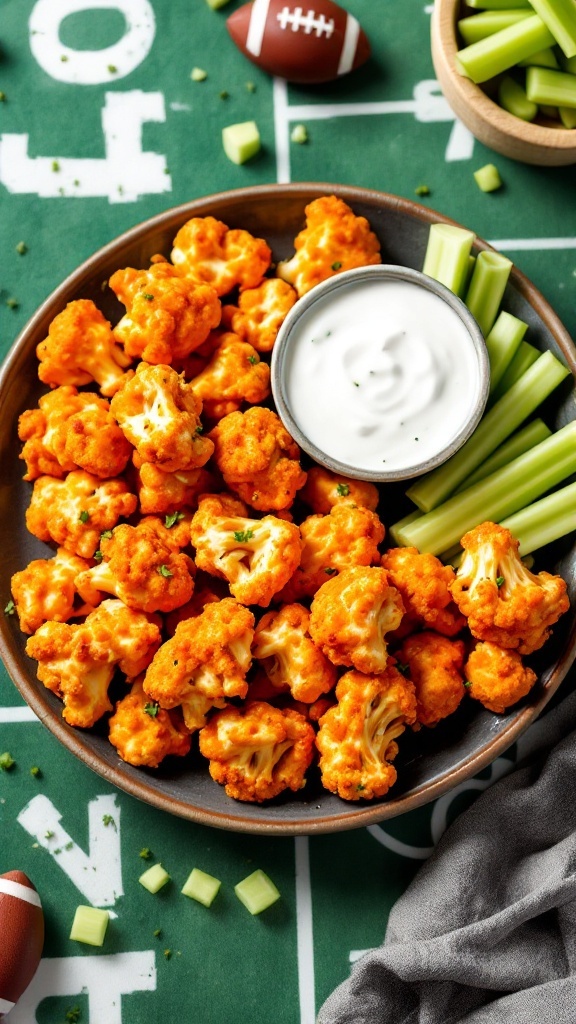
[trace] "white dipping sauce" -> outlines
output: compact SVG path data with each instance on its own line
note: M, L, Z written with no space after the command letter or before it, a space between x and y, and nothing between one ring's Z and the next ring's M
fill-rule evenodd
M439 453L462 431L478 398L480 379L478 356L465 324L447 302L425 288L406 280L351 282L322 296L306 310L292 330L285 363L285 393L292 415L303 434L325 454L359 469L384 473L416 467Z

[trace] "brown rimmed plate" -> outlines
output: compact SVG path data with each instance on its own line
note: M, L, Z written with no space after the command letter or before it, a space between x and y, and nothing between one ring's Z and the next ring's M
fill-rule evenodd
M559 622L549 643L531 659L539 680L524 702L503 715L492 714L469 700L438 728L403 734L397 759L398 781L386 799L368 803L348 803L322 789L314 770L305 789L262 806L233 802L212 779L199 755L168 759L157 771L135 768L121 761L106 738L105 726L86 731L69 727L61 718L62 703L36 679L36 664L25 655L26 636L20 632L16 616L0 616L0 654L24 700L65 747L110 783L155 807L200 823L237 831L275 835L312 834L355 828L391 818L435 799L459 783L479 772L512 744L540 712L562 682L576 654L576 547L572 537L541 550L536 567L562 573L568 583L573 609ZM154 253L168 254L176 231L189 217L209 215L268 239L276 261L293 254L293 239L303 225L305 204L322 195L337 194L369 221L381 240L383 261L421 269L430 223L449 220L412 201L374 191L322 183L303 183L236 190L202 198L170 210L143 223L111 242L78 268L45 301L17 339L2 368L0 379L0 531L4 541L0 573L3 607L10 597L10 576L34 558L50 556L50 549L27 532L24 517L32 485L22 481L23 464L18 456L17 418L22 411L35 405L43 389L37 379L36 345L45 337L50 321L74 298L91 298L113 323L124 312L110 291L101 287L116 269L126 266L146 266ZM529 323L528 340L542 350L550 349L570 367L572 375L547 403L542 412L551 428L558 428L575 417L576 352L569 335L545 299L520 272L513 269L502 307ZM407 511L401 486L387 484L381 513L384 522L393 522ZM490 247L478 240L478 249Z

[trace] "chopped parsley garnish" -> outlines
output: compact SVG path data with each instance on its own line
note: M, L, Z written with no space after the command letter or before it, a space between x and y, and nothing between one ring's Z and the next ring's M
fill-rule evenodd
M354 386L358 387L360 386L359 382L355 381L353 381Z
M254 531L249 529L245 531L234 531L234 539L239 543L246 542L252 539L254 535Z
M6 751L0 755L0 769L7 771L11 770L15 766L16 762L12 757L10 753Z
M65 1017L67 1024L76 1024L81 1018L81 1010L79 1006L75 1006L66 1012Z
M47 830L44 835L44 838L48 840L52 838L54 836L54 832L51 830Z
M398 661L397 660L395 668L404 676L409 676L409 664Z
M109 73L113 74L117 73L117 68L115 65L109 64L107 70L108 68Z
M357 785L357 790L360 791L364 790L365 789L365 785L360 783L360 784Z
M496 579L496 584L499 589L504 583L506 579L502 576L498 576Z
M201 435L203 433L204 429L203 425L201 424L199 424L195 429L195 433L199 435Z
M112 538L113 534L113 530L107 530L103 532L102 532L100 536L101 540L103 539L107 540Z
M166 960L169 960L170 959L172 955L172 951L169 949L165 949L164 952L164 956Z
M472 684L471 681L467 680L464 681L464 685L466 688L470 688Z
M100 550L102 549L98 549L94 552L93 557L94 559L98 564L102 562L103 558L103 552Z
M167 565L163 564L157 567L157 572L162 576L167 579L172 578L173 574L170 570Z
M146 847L142 848L139 854L139 857L146 860L151 858L152 854L152 852L150 848Z
M226 90L222 90L219 94L220 99L225 100L229 98L229 92Z
M15 605L13 599L9 600L4 609L4 613L7 615L15 615Z
M159 704L155 702L149 702L144 705L144 710L146 714L153 718L157 717L159 709Z
M103 814L102 821L105 826L113 826L114 830L116 830L116 824L115 820L112 815L108 814Z
M9 297L6 301L6 306L11 309L15 310L19 308L19 301L13 297Z
M167 514L165 518L165 526L169 529L183 518L184 518L184 513L180 511L177 511L170 514Z
M350 491L349 485L345 484L339 483L336 488L338 496L347 496Z
M142 297L148 301L150 301L154 300L154 295L150 293L144 292L143 291L142 296Z
M28 248L26 244L22 241L20 241L16 246L16 250L20 255L24 255L28 250Z
M53 160L51 166L52 171L55 172L59 172L60 170L60 165L58 161L57 160Z
M162 929L159 928L154 930L153 935L158 938L161 937L162 933Z
M330 576L331 575L335 574L337 572L336 568L330 567L326 567L324 570L325 573Z
M331 269L335 271L339 270L342 266L342 262L340 261L336 261L331 265Z
M82 510L79 515L79 519L84 525L88 522L90 518L90 513L86 510Z
M248 356L248 362L253 365L257 363L258 361L257 357L253 355L249 355L251 356Z

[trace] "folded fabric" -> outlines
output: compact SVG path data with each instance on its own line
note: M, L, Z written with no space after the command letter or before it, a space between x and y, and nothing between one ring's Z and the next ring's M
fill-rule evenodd
M424 865L391 912L383 945L357 961L349 979L337 988L319 1012L318 1024L565 1024L576 1023L576 730L576 696L574 692L537 724L537 743L544 750L489 789L449 827L429 861Z

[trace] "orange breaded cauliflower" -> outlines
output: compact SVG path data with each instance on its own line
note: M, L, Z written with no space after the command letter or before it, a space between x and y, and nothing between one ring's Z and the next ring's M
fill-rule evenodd
M254 636L253 657L262 661L264 670L276 689L281 691L286 685L295 700L313 704L321 694L329 692L336 683L336 669L315 645L309 634L309 623L310 615L307 609L299 604L283 605L280 610L266 613L258 623Z
M184 509L196 509L199 495L215 490L217 482L213 474L203 468L169 473L160 469L152 463L141 462L136 475L138 497L142 514L161 513L172 514Z
M212 286L219 296L225 295L238 285L244 288L253 288L259 285L270 265L272 256L270 248L264 240L253 236L244 229L229 229L227 225L211 216L192 218L179 230L174 240L171 259L180 274L199 284L203 283Z
M265 702L255 701L240 708L230 707L216 713L201 731L199 738L200 751L209 761L210 774L214 780L224 786L228 796L241 801L260 803L272 799L285 790L299 791L306 784L305 774L312 760L314 749L314 729L296 710L275 708Z
M99 564L80 573L76 579L76 586L82 598L94 605L98 604L103 592L115 595L129 607L146 612L169 612L190 600L194 586L194 564L191 558L181 552L177 537L158 520L150 517L133 526L121 524L112 531L110 537L100 538Z
M504 649L491 642L478 642L469 656L464 669L465 676L469 684L468 691L471 697L479 701L488 709L500 714L523 697L530 691L537 679L536 673L530 668L523 665L520 653L516 650Z
M412 725L416 718L416 700L413 684L390 665L382 675L366 675L351 670L342 676L336 687L337 704L324 713L319 721L320 728L316 738L316 744L320 752L320 767L323 787L347 800L372 799L384 796L396 780L397 774L391 762L399 750L395 739L404 732L406 724Z
M61 478L70 470L81 469L103 478L116 476L124 471L132 452L132 447L123 434L111 413L109 403L98 395L88 392L80 394L74 386L63 385L41 397L37 409L27 410L20 416L18 428L19 438L25 442L20 456L26 463L27 472L23 479L32 480L46 474Z
M144 684L145 693L163 708L170 709L181 706L186 727L192 731L203 727L208 710L214 707L223 708L230 697L244 697L247 691L246 674L251 664L251 647L254 631L254 617L250 611L230 597L216 603L207 603L199 615L182 621L177 626L173 637L164 643L155 656L146 673Z
M126 370L132 360L116 343L110 324L91 300L80 299L69 303L61 313L56 316L49 326L48 337L37 346L36 354L40 362L38 373L40 380L52 387L59 385L83 385L97 382L103 395L110 396L119 388L127 377Z
M398 627L405 611L400 594L391 583L385 570L375 567L353 567L344 570L323 584L314 596L311 607L310 633L315 643L334 664L352 667L367 674L380 673L385 670L388 656L386 635Z
M366 218L357 216L345 202L331 195L313 200L305 209L306 225L294 241L295 254L291 259L278 263L277 276L294 286L300 297L317 284L341 272L358 267L381 263L379 239L372 231Z
M267 278L256 288L248 288L240 292L237 307L232 305L224 306L222 312L223 323L259 352L268 352L272 350L280 327L298 297L294 288L279 278Z
M306 483L298 496L313 509L314 513L324 515L328 514L335 505L346 503L364 507L375 513L379 500L379 493L377 487L371 483L338 475L318 466L314 466L308 471Z
M47 476L39 477L34 483L32 498L26 514L26 524L29 531L40 540L47 542L51 540L84 558L91 558L99 546L100 534L113 528L121 517L127 518L137 509L137 497L131 493L125 480L120 477L104 480L80 470L70 473L62 480Z
M465 648L463 641L451 639L428 630L407 637L395 655L398 664L405 664L408 670L408 674L415 687L417 700L417 722L426 726L433 726L456 710L465 694L463 671Z
M195 283L182 277L167 261L157 260L146 271L129 268L115 272L110 279L109 285L127 310L114 329L114 337L124 348L127 355L154 364L168 364L185 357L205 341L210 331L219 324L221 317L221 305L215 290L207 285Z
M78 625L55 622L45 622L26 644L26 653L38 662L37 677L49 689L64 700L63 718L71 725L87 729L112 708L108 695L108 688L117 667L130 681L142 673L151 661L160 643L160 628L143 613L128 609L120 600L107 600L88 615L84 623Z
M286 509L293 503L296 493L306 482L306 474L302 471L299 461L299 448L274 412L264 407L253 407L244 412L234 412L224 417L208 435L215 445L214 458L228 488L236 492L247 504L261 511L279 510Z
M551 627L569 607L566 582L562 578L543 571L536 575L528 570L518 555L519 543L506 528L490 522L484 522L466 534L461 541L464 554L454 582L450 586L452 595L461 612L466 616L471 633L477 639L489 641L502 647L518 650L520 654L528 654L540 648L549 636Z
M365 508L346 504L334 506L328 515L311 515L299 525L303 544L300 564L281 594L281 598L289 601L312 595L332 576L337 572L356 565L367 566L379 561L378 545L384 538L385 530L376 514Z
M226 332L221 335L219 343L206 366L188 385L202 402L205 416L211 420L217 420L230 413L238 410L244 402L254 404L263 401L270 393L270 367L262 362L254 348L240 339L237 335L231 332Z
M11 590L19 620L20 628L24 633L33 634L46 621L67 622L70 618L81 617L93 610L92 604L81 604L76 602L77 594L75 579L78 574L89 568L89 562L60 546L52 559L37 559L32 561L22 570L14 574L11 581Z
M167 711L150 701L143 689L141 678L134 682L129 693L115 704L114 712L109 721L109 740L124 761L133 765L155 768L169 755L184 756L190 751L191 737L177 711Z
M291 576L300 560L301 545L299 527L270 515L256 521L228 511L220 495L208 495L200 498L198 510L193 517L190 530L191 542L196 550L195 560L197 567L211 574L228 580L233 597L245 604L255 604L266 607Z
M206 604L217 603L225 598L229 597L229 589L224 582L201 572L195 579L194 591L190 600L165 616L164 624L165 630L169 637L173 636L179 623L187 619L193 618L201 614Z
M446 636L453 636L462 630L466 624L464 616L460 613L453 600L450 589L455 577L453 568L442 563L436 556L428 553L419 553L415 547L400 547L389 549L382 558L381 563L388 573L391 581L401 594L407 615L412 622L433 630Z
M134 377L114 397L111 403L111 410L125 436L135 448L140 461L154 463L158 468L168 472L174 472L199 468L207 462L214 449L213 443L203 435L200 419L202 404L195 394L191 384L186 384L181 376L168 365L152 365L140 363Z

